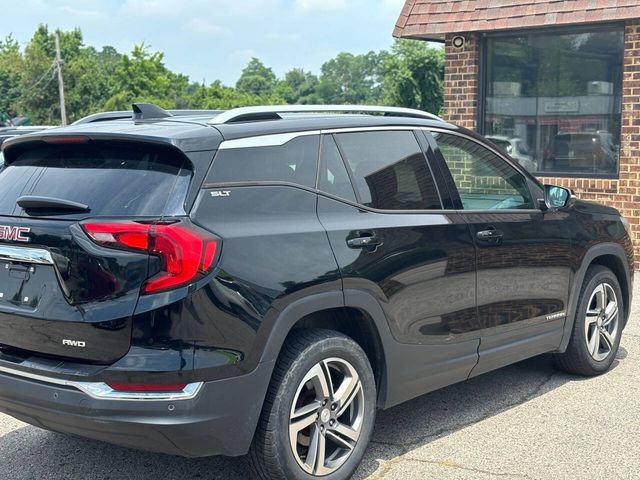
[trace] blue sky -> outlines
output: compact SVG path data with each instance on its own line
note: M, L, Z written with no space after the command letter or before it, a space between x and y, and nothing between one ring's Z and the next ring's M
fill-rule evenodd
M134 44L143 42L165 53L165 64L174 71L186 74L194 81L221 79L225 84L234 84L243 68L252 56L258 57L279 75L293 67L300 67L318 73L322 63L342 51L357 53L388 48L392 42L391 31L405 0L17 0L3 11L0 35L12 34L22 44L27 42L39 23L47 23L51 29L60 28L65 30L80 26L86 44L96 46L111 45L123 52L130 52Z

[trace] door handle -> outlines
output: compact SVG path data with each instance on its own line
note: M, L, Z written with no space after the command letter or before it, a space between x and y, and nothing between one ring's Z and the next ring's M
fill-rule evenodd
M492 227L488 227L487 229L480 231L476 232L476 237L479 242L490 245L498 245L502 243L503 236L503 232Z
M347 239L347 243L348 247L353 248L360 248L375 247L382 244L379 238L371 233L363 232L358 237Z

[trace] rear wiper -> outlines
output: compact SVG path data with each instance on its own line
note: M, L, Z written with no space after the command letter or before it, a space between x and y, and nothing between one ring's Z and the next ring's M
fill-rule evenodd
M44 210L63 210L83 212L90 210L89 206L81 203L68 200L50 197L38 196L30 196L28 195L19 197L16 201L17 204L25 210L41 209Z

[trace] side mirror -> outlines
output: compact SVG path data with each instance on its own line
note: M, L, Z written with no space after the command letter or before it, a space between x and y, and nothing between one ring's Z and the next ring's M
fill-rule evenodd
M544 201L544 209L559 209L570 205L572 201L575 197L572 191L566 188L552 185L544 185L545 196Z

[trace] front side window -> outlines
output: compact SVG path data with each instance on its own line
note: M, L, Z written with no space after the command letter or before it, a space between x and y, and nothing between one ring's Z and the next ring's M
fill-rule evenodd
M397 131L380 131L345 133L336 134L335 138L351 171L360 203L373 208L387 210L420 210L441 209L442 205L432 176L425 158L413 132L399 130Z
M319 147L319 135L309 135L292 139L283 145L271 146L257 146L227 149L220 150L214 160L212 169L208 175L207 181L211 183L252 182L287 182L315 188Z
M534 208L532 199L527 184L526 178L515 169L509 163L475 141L456 135L437 132L433 132L433 136L452 176L460 197L464 210L511 209L529 209Z
M592 177L617 175L618 169L620 134L624 35L622 26L578 33L546 32L489 37L486 42L486 66L483 131L489 140L506 151L525 168L540 175L579 175Z

